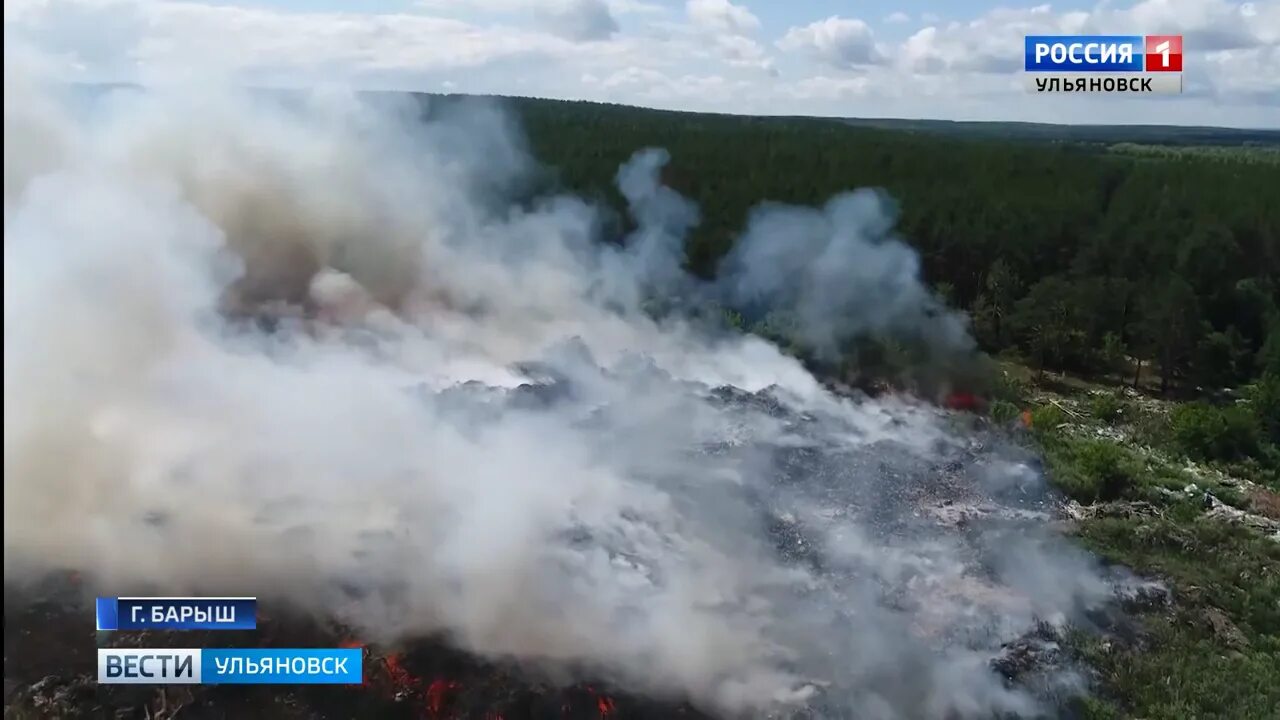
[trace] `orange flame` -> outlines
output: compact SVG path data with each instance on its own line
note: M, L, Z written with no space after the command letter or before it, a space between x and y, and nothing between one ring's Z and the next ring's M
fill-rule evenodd
M396 654L388 654L384 659L384 663L391 680L398 690L406 691L410 691L415 689L417 679L406 669L403 666L400 655Z
M436 678L431 682L426 691L427 707L433 717L438 716L444 707L447 694L458 687L458 683L441 678Z
M609 717L615 711L616 707L612 698L607 695L601 693L597 693L593 686L587 685L586 689L590 694L596 696L596 704L602 720Z

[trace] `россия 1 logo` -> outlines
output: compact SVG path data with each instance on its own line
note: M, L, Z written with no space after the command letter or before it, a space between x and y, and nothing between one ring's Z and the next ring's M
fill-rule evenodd
M1035 92L1093 92L1135 94L1176 94L1182 92L1183 44L1181 35L1073 35L1069 36L1026 36L1024 64L1028 88Z
M1182 72L1183 55L1181 35L1150 35L1145 37L1145 72Z

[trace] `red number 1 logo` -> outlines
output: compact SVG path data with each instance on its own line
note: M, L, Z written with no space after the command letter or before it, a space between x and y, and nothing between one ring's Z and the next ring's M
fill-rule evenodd
M1145 39L1145 51L1144 66L1146 72L1182 72L1183 44L1181 35L1147 35Z

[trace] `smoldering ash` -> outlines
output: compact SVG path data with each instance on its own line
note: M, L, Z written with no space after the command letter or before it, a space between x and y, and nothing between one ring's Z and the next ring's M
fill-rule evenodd
M1050 536L958 534L929 512L947 481L973 495L1040 485L1035 473L993 445L981 451L934 410L903 400L833 397L795 361L757 337L708 333L676 312L654 321L640 306L655 289L698 286L680 272L679 251L698 209L659 181L665 151L641 151L617 176L638 228L623 244L600 242L598 209L572 196L503 200L533 165L510 118L483 102L430 108L374 107L352 95L254 96L210 87L102 92L91 102L63 103L62 94L5 57L5 235L5 581L12 584L70 568L101 592L254 593L345 621L377 641L444 632L464 650L547 668L578 668L646 692L683 698L731 716L809 707L817 715L906 718L1035 711L1034 699L1003 684L987 665L995 649L1039 619L1064 617L1106 590L1087 562ZM884 197L859 190L818 208L760 208L708 294L787 306L819 342L897 326L963 345L968 337L917 280L915 255L891 234Z

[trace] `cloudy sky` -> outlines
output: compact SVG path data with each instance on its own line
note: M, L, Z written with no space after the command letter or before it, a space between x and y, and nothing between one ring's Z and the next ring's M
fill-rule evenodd
M64 76L84 80L140 81L177 74L232 74L239 82L256 85L310 85L335 82L366 88L526 95L606 101L666 108L737 113L1280 127L1280 0L1237 3L1223 0L1156 0L1047 4L1003 0L511 0L5 0L5 38L43 49ZM1020 78L1024 34L1185 34L1185 94L1151 99L1035 96L1027 93Z

